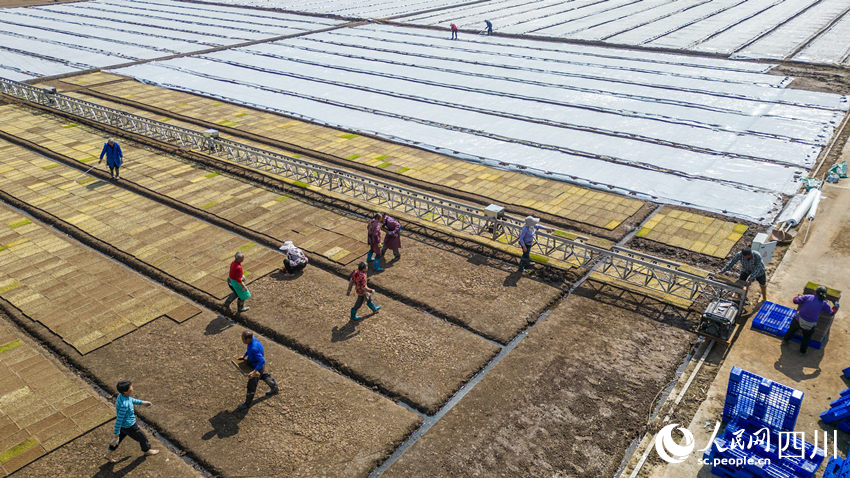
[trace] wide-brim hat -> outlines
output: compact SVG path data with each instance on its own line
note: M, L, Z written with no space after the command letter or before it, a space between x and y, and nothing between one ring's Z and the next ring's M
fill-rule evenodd
M537 225L540 221L540 219L532 216L527 216L525 219L525 225L529 227L532 227Z

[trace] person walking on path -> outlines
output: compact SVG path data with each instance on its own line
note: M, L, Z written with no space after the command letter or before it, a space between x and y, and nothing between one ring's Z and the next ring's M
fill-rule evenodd
M233 300L237 299L237 314L249 310L250 308L244 305L244 301L251 297L250 292L244 282L244 272L241 264L245 258L243 252L237 252L230 266L228 281L228 285L232 292L227 298L224 303L224 307L228 310Z
M551 231L552 229L539 224L540 219L532 216L527 216L525 219L525 224L522 228L520 233L519 242L523 252L520 262L518 272L522 273L531 263L530 256L531 247L536 243L536 234L538 230L546 230Z
M454 40L458 39L458 27L453 23L450 24L451 34L451 39Z
M367 306L371 309L373 313L377 313L381 306L373 304L372 297L374 290L368 287L367 282L367 273L366 275L367 266L366 262L360 262L357 269L352 274L349 281L348 289L346 295L350 295L352 287L355 287L357 298L354 306L350 311L350 320L355 321L361 320L362 317L356 315L359 308L366 302Z
M386 232L381 253L380 258L384 258L386 250L389 249L393 251L394 255L393 262L400 260L400 254L399 250L401 247L400 235L402 228L399 222L386 214L381 214L381 227Z
M292 241L285 241L283 245L279 248L288 256L284 259L283 264L287 275L292 275L304 269L309 261L309 260L302 250L294 245Z
M379 272L383 270L380 266L382 252L381 245L381 214L376 213L367 225L367 242L370 248L367 254L367 264L372 264L375 271Z
M725 273L730 270L737 262L741 261L741 270L738 280L745 281L745 293L748 294L751 283L755 280L760 284L761 292L763 301L767 300L766 277L766 273L763 261L761 255L747 247L735 255L720 271L721 274Z
M821 314L832 316L838 311L839 305L838 300L834 301L831 308L827 302L827 291L826 287L820 286L816 290L814 295L808 294L794 297L793 301L798 307L797 311L791 323L788 331L783 338L783 344L788 344L796 331L801 330L802 334L800 353L804 354L806 353L813 334Z
M485 20L485 26L486 24L485 32L486 30L486 35L492 35L492 28L493 28L492 24L489 20Z
M103 157L106 156L107 160L107 165L109 168L113 179L118 180L120 179L120 168L123 163L123 153L119 144L111 138L109 138L103 147L98 164L99 164L103 161Z
M117 462L112 455L126 436L128 436L140 444L142 452L146 455L155 455L160 452L156 449L152 449L147 437L136 422L134 405L142 405L149 407L153 404L148 401L143 401L129 396L133 391L132 382L123 380L117 383L117 390L120 392L116 399L115 405L116 411L116 418L114 428L114 436L110 442L106 456L106 460L111 463Z
M246 360L253 370L248 374L246 401L238 405L236 409L243 410L248 409L252 404L259 380L263 380L270 388L264 396L269 397L279 393L279 388L274 378L265 369L266 361L264 355L264 350L260 341L255 337L251 331L245 330L241 334L242 341L246 346L246 352L241 356L236 358L239 360Z

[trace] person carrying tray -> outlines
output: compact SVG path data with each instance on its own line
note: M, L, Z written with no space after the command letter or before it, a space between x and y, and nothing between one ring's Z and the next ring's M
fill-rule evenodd
M247 374L248 378L246 400L237 406L237 410L246 410L252 405L257 386L261 379L271 388L266 393L266 397L270 397L279 393L279 388L274 378L265 369L266 361L264 355L264 350L260 341L255 337L251 331L244 330L241 335L242 341L246 346L246 352L236 360L245 360L253 369Z
M244 274L242 264L245 255L241 252L237 252L231 264L228 279L228 285L232 292L227 298L224 303L224 307L228 310L233 300L237 300L237 313L248 311L250 307L244 306L244 301L251 297L250 292L244 282Z
M831 308L827 302L827 290L825 286L820 286L815 290L815 294L808 294L794 297L793 301L798 307L797 311L783 340L783 345L788 344L795 333L799 330L802 332L802 337L800 351L801 355L806 353L820 316L823 314L828 316L832 316L838 311L839 305L838 300L834 300Z

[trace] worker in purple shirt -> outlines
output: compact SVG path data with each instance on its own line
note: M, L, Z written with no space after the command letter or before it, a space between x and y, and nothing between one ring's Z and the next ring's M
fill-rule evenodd
M525 224L521 230L519 238L519 243L523 252L520 262L518 272L522 273L529 264L530 266L530 251L536 240L536 234L538 230L546 230L551 231L551 228L546 227L539 225L540 219L532 216L525 217Z
M238 405L237 409L242 410L248 409L252 404L259 380L263 380L271 389L265 393L267 397L275 395L279 392L279 388L275 380L265 369L266 361L264 355L264 350L262 345L258 339L254 337L252 332L246 330L242 332L242 342L247 346L245 354L237 358L237 360L246 360L253 369L248 375L247 393L245 402Z
M388 249L392 250L394 255L392 262L398 261L400 258L400 252L401 244L400 235L402 228L399 222L395 219L382 212L380 221L381 227L385 233L383 245L381 250L380 259L384 259L385 254Z
M793 302L798 305L797 311L783 340L783 344L787 344L797 330L802 330L802 336L800 353L805 354L807 350L821 313L831 317L836 313L839 307L838 300L834 301L834 305L830 307L826 300L827 292L826 287L820 286L815 291L815 295L809 294L794 297Z

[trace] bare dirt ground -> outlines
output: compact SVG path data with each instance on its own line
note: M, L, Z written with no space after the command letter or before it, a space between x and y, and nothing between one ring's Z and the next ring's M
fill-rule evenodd
M612 476L629 442L641 432L657 394L670 380L694 337L681 328L686 320L655 303L642 306L616 294L607 296L604 304L600 300L607 290L583 291L595 299L573 294L557 307L552 314L531 331L526 339L389 470L387 476Z
M110 477L151 477L196 478L202 475L176 455L165 447L163 443L151 436L150 430L145 430L153 448L161 450L159 455L147 457L142 454L137 444L131 440L123 442L114 455L118 463L109 463L104 460L106 445L112 436L114 424L110 422L99 427L46 455L16 472L14 476L27 477L41 477L84 476L101 478Z
M436 412L456 389L498 352L498 347L468 331L376 293L373 300L383 308L375 315L364 305L358 313L364 318L359 321L349 321L350 309L357 295L346 296L347 281L315 267L307 267L300 275L289 276L276 272L251 284L252 296L250 300L251 310L244 315L260 325L274 330L316 354L323 356L367 382L378 384L385 390L430 413Z
M268 368L281 386L281 394L267 399L262 396L268 388L262 383L258 389L258 401L247 413L234 410L244 398L246 381L228 359L245 351L240 339L241 326L219 330L209 326L216 316L208 313L180 325L160 319L141 330L83 358L111 383L129 375L134 378L137 394L156 404L143 412L176 437L183 447L190 449L222 474L264 476L313 476L318 475L353 476L365 474L420 421L416 415L339 375L264 339Z
M82 357L42 326L13 311L17 321L98 384L115 394L114 385L120 379L133 379L136 396L153 402L154 406L137 410L138 415L214 474L232 476L363 476L387 456L421 422L417 415L340 375L261 336L269 369L282 389L279 395L265 399L266 384L260 384L255 405L245 414L234 409L244 399L246 380L229 360L245 351L239 336L243 328L223 325L208 311L180 325L167 319L159 319L123 338Z
M373 283L425 302L438 311L499 342L506 343L520 330L537 319L542 312L562 294L559 284L549 283L517 274L515 266L478 254L439 244L427 244L414 240L405 240L403 236L402 259L392 263L393 252L386 251L385 271L371 276ZM481 313L486 306L487 313Z

